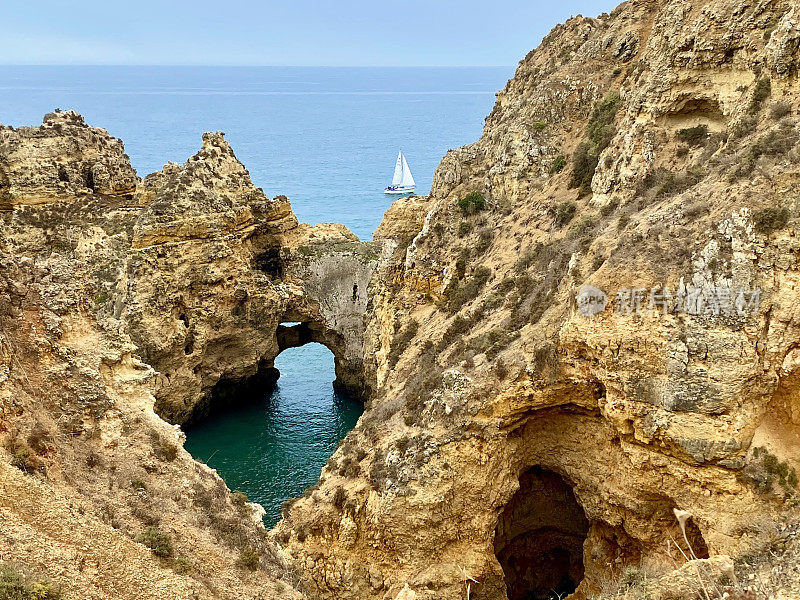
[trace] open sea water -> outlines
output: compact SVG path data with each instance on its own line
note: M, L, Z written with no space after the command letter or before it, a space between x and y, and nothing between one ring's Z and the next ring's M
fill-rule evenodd
M475 141L494 102L494 95L513 74L513 67L465 68L184 67L94 67L0 66L0 124L16 126L40 124L44 114L56 108L78 110L90 125L102 127L121 139L140 177L160 169L168 161L182 163L200 148L203 131L224 131L239 160L249 169L253 182L270 196L287 195L301 222L343 222L362 239L369 239L393 199L382 191L390 183L398 150L402 148L417 183L417 195L428 193L435 168L447 150ZM218 470L231 489L239 489L266 508L268 526L278 521L282 501L300 494L318 478L321 467L361 413L360 404L333 392L333 357L323 345L313 344L283 352L275 361L281 375L276 388L242 408L215 418L187 431L187 448L194 456Z

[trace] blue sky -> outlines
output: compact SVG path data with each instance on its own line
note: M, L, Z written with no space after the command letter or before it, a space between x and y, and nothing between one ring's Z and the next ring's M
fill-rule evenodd
M0 38L0 64L123 64L398 66L459 65L514 65L556 24L576 14L594 16L613 9L618 0L567 0L543 2L524 0L495 0L491 2L471 0L351 0L327 1L293 0L256 2L251 0L136 0L129 2L110 0L8 1L2 9L3 34Z

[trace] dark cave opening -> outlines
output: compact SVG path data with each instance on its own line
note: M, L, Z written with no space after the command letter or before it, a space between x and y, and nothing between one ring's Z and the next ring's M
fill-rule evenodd
M283 278L284 268L283 260L281 256L281 249L279 245L272 245L264 248L262 252L257 255L254 259L254 267L275 279L279 279Z
M95 192L96 184L94 174L90 167L85 172L85 183L86 187Z
M223 377L215 384L211 390L193 409L189 417L183 424L185 430L206 420L211 417L240 407L252 403L255 398L259 398L268 393L273 389L280 375L279 371L267 361L262 361L253 375L242 377Z
M588 534L590 525L569 484L557 473L538 467L533 467L521 475L519 489L505 507L498 520L494 543L495 553L503 570L509 600L550 600L563 598L575 591L584 576L583 546Z

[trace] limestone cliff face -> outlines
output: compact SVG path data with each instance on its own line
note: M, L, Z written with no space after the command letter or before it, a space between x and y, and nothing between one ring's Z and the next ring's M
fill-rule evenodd
M255 374L261 362L268 361L278 353L275 331L289 293L271 281L269 275L254 268L259 239L277 236L298 226L286 199L270 200L250 182L248 175L221 134L205 134L201 151L180 167L168 164L153 187L152 199L138 216L133 229L132 247L125 260L124 274L115 289L114 310L128 325L133 340L143 350L143 359L157 369L156 388L159 413L179 423L189 419L201 398L205 400L204 413L209 407L211 389L221 379L238 380ZM248 345L236 342L248 338Z
M34 204L81 198L94 194L112 196L131 193L136 187L137 177L126 156L121 141L108 135L105 130L87 126L81 116L72 111L62 112L57 111L46 115L42 127L24 127L17 129L6 127L0 128L0 151L4 158L0 176L0 207L21 204Z
M363 323L367 289L378 255L341 225L299 225L286 198L269 199L253 183L221 134L205 134L201 150L183 165L172 164L140 181L130 166L121 144L102 130L89 128L76 113L53 113L37 128L1 129L0 158L5 206L0 215L0 439L4 458L0 481L1 557L53 579L71 595L90 598L184 598L299 597L295 570L267 538L260 520L263 510L232 495L215 472L196 462L183 450L183 432L170 425L204 417L232 401L231 388L274 382L273 358L284 348L313 340L328 344L335 355L340 385L358 392L362 391ZM172 548L156 556L140 543L151 526L170 536ZM289 320L302 322L297 328L279 326Z
M471 598L517 598L546 584L529 573L562 568L576 559L569 543L543 539L540 525L520 523L527 511L514 494L532 469L556 475L569 486L589 522L580 556L585 572L576 597L598 594L630 564L658 571L674 567L664 548L682 537L672 509L691 511L689 538L697 554L738 555L754 543L753 526L783 510L785 498L796 498L800 447L796 377L797 312L796 219L800 189L798 166L797 9L792 2L634 1L596 19L578 17L557 28L520 63L515 76L499 94L480 141L447 154L436 172L431 197L393 206L378 233L391 241L372 287L366 345L377 392L361 422L329 462L314 493L289 507L275 534L304 567L305 579L324 597L463 598L468 584ZM588 318L579 308L580 291L590 285L608 294L605 309ZM507 561L512 542L541 560L526 566ZM570 540L577 524L555 516L546 526ZM568 554L559 567L541 561L557 549ZM765 476L765 457L785 475ZM556 498L561 488L542 484Z
M0 515L1 557L44 572L75 596L98 598L252 597L506 599L573 594L573 598L642 591L625 583L632 566L650 573L645 593L654 598L696 597L695 568L731 585L731 557L752 554L797 497L800 439L797 221L800 186L797 76L800 17L791 1L714 0L631 1L596 19L578 17L554 29L500 93L480 141L444 156L429 197L400 200L388 211L372 242L360 242L340 224L299 225L286 198L266 198L220 134L206 134L196 156L139 180L120 143L71 112L47 115L41 128L0 128ZM217 475L185 454L179 425L225 408L243 386L274 380L273 360L280 350L313 341L327 344L336 358L337 384L367 399L366 411L304 497L285 504L284 519L269 536L258 524L259 508L230 493ZM762 572L775 596L795 597L797 577L780 577L781 565L768 561ZM173 555L158 557L137 542L151 525L170 535ZM688 542L702 563L683 564ZM795 534L792 526L775 535L778 543Z

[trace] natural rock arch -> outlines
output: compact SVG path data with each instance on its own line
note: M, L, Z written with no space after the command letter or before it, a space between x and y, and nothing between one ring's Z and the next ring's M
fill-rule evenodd
M141 184L137 201L143 206L131 231L132 240L116 290L115 317L125 321L140 358L155 369L155 411L167 421L182 424L198 420L244 396L236 391L275 383L274 359L283 348L316 340L330 349L336 360L336 387L364 400L371 394L364 367L364 321L368 303L367 291L381 251L380 243L362 242L344 226L336 224L299 224L286 197L267 198L252 182L221 133L203 135L203 148L182 166L169 164ZM280 324L289 321L306 324L298 330L287 331Z

